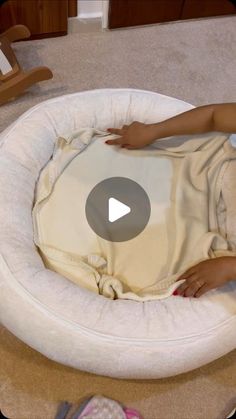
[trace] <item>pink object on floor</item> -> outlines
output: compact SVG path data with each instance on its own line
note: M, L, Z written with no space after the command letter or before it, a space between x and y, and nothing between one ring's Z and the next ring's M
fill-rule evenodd
M126 414L126 419L142 419L142 418L137 410L130 408L124 408L125 416Z
M108 398L101 395L96 395L90 399L82 411L78 415L75 419L106 419L104 418L111 419L142 419L138 411L134 409L125 407L117 401Z

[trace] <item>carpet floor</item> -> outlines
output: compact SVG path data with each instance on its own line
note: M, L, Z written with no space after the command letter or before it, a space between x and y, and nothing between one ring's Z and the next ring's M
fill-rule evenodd
M109 31L95 31L88 33L70 32L67 36L15 43L14 47L18 60L24 68L46 65L52 70L54 78L34 86L15 100L0 107L0 132L24 112L41 101L57 96L84 90L109 87L127 87L150 90L181 99L198 106L211 103L236 102L236 15L206 19L200 19L128 29ZM143 414L144 419L224 419L236 403L236 350L212 363L193 371L172 378L157 380L120 380L97 376L65 367L46 358L20 341L2 326L0 330L0 408L4 415L12 419L53 419L57 410L58 403L63 400L77 403L85 397L97 393L119 400L128 406L136 408Z

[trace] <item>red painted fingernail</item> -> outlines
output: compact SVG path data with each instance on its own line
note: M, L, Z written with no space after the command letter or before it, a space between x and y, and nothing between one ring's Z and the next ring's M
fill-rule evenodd
M173 293L173 295L176 295L174 296L178 295L178 293L176 289Z

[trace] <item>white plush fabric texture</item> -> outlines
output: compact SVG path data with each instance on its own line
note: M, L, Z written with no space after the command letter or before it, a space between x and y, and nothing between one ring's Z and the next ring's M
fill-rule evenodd
M176 375L196 368L222 356L236 347L236 282L232 281L222 288L210 291L198 299L185 298L172 296L164 300L143 302L116 300L109 300L79 287L60 275L46 269L33 243L32 212L35 185L40 171L47 163L52 155L54 142L61 132L68 132L83 126L95 126L102 131L109 126L118 126L137 120L144 122L158 122L194 107L177 99L150 92L127 89L103 89L62 96L41 103L28 111L0 135L0 221L1 225L0 248L0 321L10 331L29 345L55 361L89 372L120 378L160 378Z

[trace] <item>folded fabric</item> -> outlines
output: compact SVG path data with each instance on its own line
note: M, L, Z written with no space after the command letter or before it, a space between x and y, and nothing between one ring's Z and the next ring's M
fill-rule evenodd
M222 133L211 133L181 137L173 137L156 141L153 145L141 150L127 150L105 146L104 141L107 133L89 127L61 136L57 140L52 158L41 174L37 186L33 211L34 238L45 264L48 268L60 273L80 286L109 298L122 298L143 301L166 298L185 280L175 281L184 271L202 260L226 255L235 257L236 253L220 228L216 210L222 194L222 182L230 161L236 159L236 151L228 141L229 135ZM120 243L109 242L97 236L90 228L86 220L84 208L87 196L93 187L100 181L108 177L123 175L137 182L145 189L151 202L151 217L145 230L134 239Z

